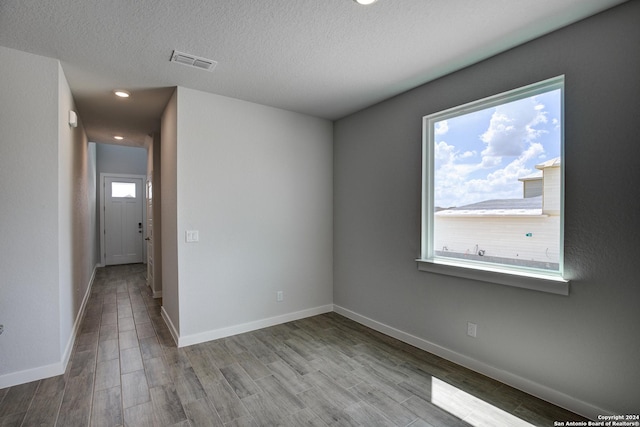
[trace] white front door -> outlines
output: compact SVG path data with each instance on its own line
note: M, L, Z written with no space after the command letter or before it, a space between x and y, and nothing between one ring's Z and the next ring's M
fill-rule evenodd
M143 263L143 180L139 178L130 178L106 176L104 180L104 237L105 265L136 263Z

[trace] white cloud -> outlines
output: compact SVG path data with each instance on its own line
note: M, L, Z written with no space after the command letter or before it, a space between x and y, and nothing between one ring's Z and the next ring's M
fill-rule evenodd
M502 161L502 157L487 156L483 156L481 164L483 168L488 169L490 169L496 167L500 165Z
M443 135L447 133L449 129L447 119L443 121L437 122L435 125L435 134L438 135Z
M543 146L538 143L532 143L523 153L504 167L489 173L486 178L468 179L470 174L484 167L487 157L483 158L483 162L479 164L457 164L453 161L441 167L436 173L436 193L438 197L435 205L443 207L461 206L486 200L495 199L522 198L522 183L517 179L530 174L534 171L526 165L529 160L539 158L544 152Z
M521 100L498 106L491 117L488 129L479 137L486 145L486 149L482 151L482 156L499 157L508 156L512 157L521 155L527 148L529 144L537 139L544 131L536 129L536 125L548 122L544 110L544 105L536 102L534 97Z
M444 164L452 162L455 158L455 146L447 144L444 140L439 142L434 145L434 158L436 163L444 163Z
M527 161L540 155L544 150L541 144L535 143L529 146L529 148L505 167L488 174L486 179L480 180L474 180L470 187L472 191L474 186L485 189L487 193L496 194L502 194L507 197L492 197L495 198L504 198L513 197L507 195L521 195L521 191L522 184L517 180L521 177L534 172L525 165Z
M545 105L532 97L496 107L491 116L484 132L477 137L478 147L485 146L479 154L469 143L473 138L451 144L441 141L435 145L435 163L436 167L434 188L436 197L436 206L441 207L463 206L469 204L492 199L522 198L522 184L518 179L534 172L533 164L545 158L547 154L541 142L547 132L545 128L555 124L555 119L548 119ZM435 134L446 134L450 125L444 121L436 124ZM451 133L448 138L454 138Z
M465 196L465 187L469 175L482 168L481 164L475 163L458 163L458 160L472 157L478 153L469 150L461 154L454 146L442 141L434 145L434 158L436 166L435 179L435 193L444 196L435 202L442 207L448 207L455 206L455 201Z

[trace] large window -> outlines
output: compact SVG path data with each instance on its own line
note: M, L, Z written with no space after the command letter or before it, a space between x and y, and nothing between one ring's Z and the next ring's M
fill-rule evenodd
M423 207L422 252L419 264L422 270L565 294L568 290L567 282L562 278L563 250L563 167L563 92L564 80L562 76L423 117Z

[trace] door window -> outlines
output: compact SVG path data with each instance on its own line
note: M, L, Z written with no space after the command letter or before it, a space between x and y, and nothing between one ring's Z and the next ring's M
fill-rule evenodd
M136 190L136 183L126 182L112 182L111 189L111 197L116 198L136 198L137 191Z

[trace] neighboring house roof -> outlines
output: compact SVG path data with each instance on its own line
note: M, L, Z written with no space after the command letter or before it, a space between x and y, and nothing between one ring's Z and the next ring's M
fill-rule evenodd
M517 199L499 199L489 200L467 205L448 209L437 212L436 215L444 217L463 216L538 216L542 215L542 196Z
M517 180L522 181L526 181L539 180L543 179L543 173L542 171L538 171L529 175L522 177Z
M549 167L559 167L561 164L561 157L557 157L536 165L535 168L541 170L542 170Z
M543 195L538 196L529 197L518 199L497 199L484 201L467 205L439 210L434 215L441 217L468 217L472 216L476 217L480 216L484 217L491 216L514 216L518 217L529 216L543 216ZM538 171L518 179L522 182L544 179L544 169L552 167L559 167L561 164L561 158L557 157L536 165L535 167Z
M527 197L520 199L495 199L452 208L448 208L437 211L435 214L440 217L499 216L542 216L542 195L539 196ZM520 181L531 181L543 179L544 175L544 169L554 167L560 167L560 157L555 157L535 166L538 171L518 179Z

